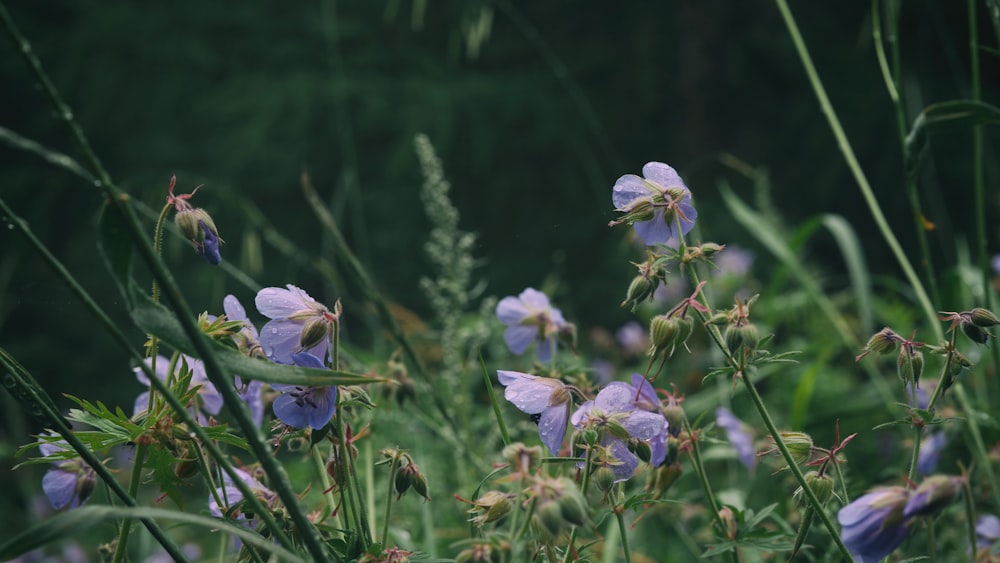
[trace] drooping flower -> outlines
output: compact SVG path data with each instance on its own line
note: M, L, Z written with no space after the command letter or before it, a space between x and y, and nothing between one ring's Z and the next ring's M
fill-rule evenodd
M727 439L736 450L738 459L749 469L753 469L757 462L756 451L754 445L753 438L747 431L743 422L739 419L730 411L724 407L718 407L716 413L718 426L725 430Z
M200 422L204 421L203 412L213 416L219 413L223 403L223 399L215 387L207 378L203 362L182 354L181 359L177 364L178 372L185 364L191 372L190 386L200 386L196 394L197 405L192 405L194 418ZM167 382L170 366L170 360L162 356L156 356L155 373L158 379ZM149 407L149 391L145 391L138 396L134 404L133 417ZM150 382L144 371L138 367L133 369L137 380L148 387ZM152 358L146 358L145 363L152 366Z
M513 353L521 356L532 342L538 341L537 355L540 361L544 362L550 359L551 352L556 349L556 340L561 332L571 330L572 325L566 322L560 310L552 307L547 296L534 288L527 288L517 297L509 296L501 299L496 308L496 313L500 321L507 326L504 335L507 346Z
M876 563L896 549L906 537L909 531L910 520L903 517L903 510L910 496L910 492L905 487L889 487L876 489L867 493L841 509L838 514L838 520L842 526L841 538L858 563Z
M174 189L176 182L176 176L173 176L168 187L167 203L175 207L175 222L183 234L194 246L198 254L214 265L218 265L221 261L219 246L222 241L212 218L206 211L200 208L194 208L187 200L193 197L201 186L196 187L190 194L174 195Z
M256 296L255 303L259 312L272 320L265 324L260 333L260 343L266 356L276 363L293 364L292 353L308 352L324 360L328 359L334 323L339 322L339 301L333 313L324 305L318 302L301 289L288 283L287 289L272 287L261 289Z
M938 431L930 434L923 439L921 443L918 455L917 466L918 472L923 475L928 475L934 472L939 462L942 450L948 445L948 439L946 433L942 431Z
M274 414L283 423L294 428L303 429L308 427L317 430L321 429L332 419L336 408L337 388L333 386L301 386L286 384L272 384L272 388L283 393L273 403ZM291 355L291 359L297 366L320 369L327 369L320 359L308 353L296 353Z
M553 455L558 455L567 427L567 421L572 402L570 392L562 382L556 379L536 376L515 371L497 370L500 383L505 386L505 398L521 411L531 415L533 420L537 423L541 440Z
M965 481L965 477L958 477L942 475L934 475L924 479L918 487L912 492L905 505L902 513L905 518L934 514L955 500L961 492Z
M679 219L681 235L686 235L693 227L697 212L691 204L691 193L673 167L657 162L649 162L643 168L643 177L632 174L623 175L616 182L613 188L612 199L617 211L625 213L620 219L611 222L611 225L626 223L634 226L636 232L648 246L667 243L670 239L678 237L677 223Z
M213 516L221 518L234 507L243 501L244 495L233 483L232 479L227 473L223 473L224 486L216 488L216 495L210 495L208 503L210 512ZM272 508L277 504L278 496L262 484L248 472L239 468L234 468L241 481L246 484L256 497L262 500L266 507ZM236 509L229 514L239 520L245 520L246 516ZM216 497L223 501L222 506L216 501Z
M640 459L633 451L633 447L649 447L649 463L655 467L664 462L666 455L666 442L669 424L659 409L652 388L645 379L638 375L633 377L634 386L619 382L613 382L601 390L594 400L585 402L572 414L571 423L578 429L595 429L600 431L604 459L595 460L596 464L610 469L614 482L624 481L632 476L639 464ZM653 410L645 410L654 404Z
M81 506L90 496L96 485L95 471L87 464L78 458L64 459L53 462L54 467L49 470L42 478L42 488L53 509L59 510L65 507L71 509ZM69 448L68 444L61 440L57 442L42 441L37 444L43 456L48 457Z

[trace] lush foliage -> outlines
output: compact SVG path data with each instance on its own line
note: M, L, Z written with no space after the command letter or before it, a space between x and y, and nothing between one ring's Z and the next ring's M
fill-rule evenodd
M969 2L971 91L909 113L897 36L903 12L897 2L871 4L871 46L894 110L899 142L885 141L904 168L893 189L872 189L784 0L776 4L808 83L857 187L841 193L873 217L878 237L861 234L832 212L795 223L783 219L766 173L727 154L719 162L753 184L753 206L720 175L716 184L650 152L602 178L602 204L614 217L580 216L542 193L556 184L538 171L524 199L477 215L477 199L467 200L474 220L501 222L507 269L493 278L474 222L465 225L432 134L405 135L427 228L418 240L393 227L392 213L404 214L405 202L374 198L346 213L341 189L360 194L352 149L337 190L317 189L309 172L301 172L301 217L271 216L250 192L221 192L163 172L153 208L113 179L26 36L2 4L0 19L22 54L21 81L34 82L76 146L74 158L3 127L4 146L70 172L101 197L95 227L73 224L93 235L94 259L113 300L91 289L89 267L64 263L60 237L35 236L36 225L0 197L10 247L32 268L47 267L79 311L30 336L65 370L99 338L115 346L111 361L79 375L115 383L64 388L26 359L37 356L0 341L4 399L16 479L39 506L0 545L0 558L60 556L111 560L472 561L687 561L700 557L727 560L878 561L888 556L1000 561L1000 348L994 335L999 258L986 179L989 127L1000 123L1000 109L984 101L979 57L998 55L979 27L1000 36L996 4ZM533 264L559 254L530 225L571 220L603 241L573 251L588 262L565 271ZM595 111L536 29L510 3L495 7L528 38L570 91L596 136L602 135ZM956 239L944 266L928 241L936 226L927 207L962 199L970 240ZM495 4L475 3L461 13L465 54L474 58L487 42ZM967 189L939 193L920 186L930 153L965 172ZM934 152L934 139L958 132L972 138L969 158ZM287 266L270 288L253 278L263 275L261 238ZM831 234L837 258L806 259L804 249L820 233ZM363 248L377 240L390 240L406 258L377 261ZM53 336L83 324L87 337L71 344ZM335 27L327 38L331 63L342 69ZM901 232L917 233L914 244L900 244ZM615 332L599 322L627 318ZM335 3L327 2L322 16L336 19ZM603 287L605 292L574 293L573 287ZM421 277L401 266L420 263ZM750 235L736 241L734 224Z

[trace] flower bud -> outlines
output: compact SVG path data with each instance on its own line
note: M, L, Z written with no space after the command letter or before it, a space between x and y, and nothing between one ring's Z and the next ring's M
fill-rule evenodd
M877 354L886 354L893 351L900 337L893 331L887 327L872 335L865 347L865 351L870 353L873 352Z
M909 385L910 382L917 383L922 372L924 363L922 351L917 350L913 350L904 345L900 350L897 361L897 373L904 385Z
M175 223L185 238L193 242L202 242L204 234L199 223L199 219L193 208L188 208L176 212L174 219Z
M969 313L971 323L982 328L988 328L1000 324L1000 319L990 310L982 308L973 308Z
M679 434L683 425L684 411L680 404L671 400L671 402L662 408L662 412L668 423L668 432L675 437Z
M622 307L629 307L633 313L641 303L652 297L659 283L656 279L640 274L633 279L629 286L625 300L619 305Z
M815 495L821 504L825 504L832 496L833 484L832 479L826 475L821 475L815 471L811 471L805 475L806 483Z
M305 324L300 335L299 345L303 350L307 350L317 346L327 338L329 333L329 326L327 321L322 318L313 318Z
M961 323L961 327L964 333L969 339L978 344L986 344L990 334L982 328L970 322L971 323Z
M474 502L474 508L468 512L472 513L480 514L471 520L480 527L484 524L500 520L510 512L511 506L510 500L511 496L503 492L494 490L486 493Z
M744 346L750 350L755 350L759 342L759 334L756 326L752 323L746 323L741 326L733 325L727 326L724 334L729 350L734 353Z
M428 494L428 483L425 475L419 470L415 464L410 466L415 470L411 478L412 483L411 484L412 489L426 501L431 500Z
M809 461L812 454L814 444L810 436L803 432L784 432L780 434L783 441L796 463L803 464Z
M601 466L594 471L592 478L595 485L600 490L605 493L611 490L616 478L612 469L606 466Z
M404 469L406 468L399 468L394 479L394 488L397 494L398 499L408 491L412 484L411 474Z
M505 447L502 453L502 457L508 461L517 471L525 475L533 473L538 469L542 452L541 447L537 446L528 447L522 443L518 442Z
M665 315L658 315L652 319L650 326L650 338L651 346L649 352L651 356L662 353L671 355L678 344L683 345L691 335L693 331L693 325L691 320L684 317L672 317Z
M635 439L629 439L627 442L628 449L642 461L649 464L652 454L651 445L646 441Z

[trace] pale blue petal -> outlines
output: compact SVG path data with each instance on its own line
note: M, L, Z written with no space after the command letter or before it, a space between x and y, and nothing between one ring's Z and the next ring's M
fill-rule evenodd
M565 435L570 403L548 407L542 411L538 426L540 437L542 441L554 456L558 454Z
M639 176L632 174L628 174L622 176L615 182L612 195L613 203L617 210L624 210L634 201L639 198L652 196L650 189Z
M503 324L508 325L518 325L525 317L529 315L529 312L523 303L517 297L509 296L500 300L496 308L496 315Z
M678 207L683 216L680 221L682 234L686 235L691 231L698 216L697 210L690 204L690 196L688 193L684 198Z
M317 406L309 408L309 425L315 430L322 429L332 418L335 413L336 403L336 387L323 387L321 388L315 388L312 395L313 403Z
M138 415L141 411L145 411L149 406L149 391L145 391L140 394L136 399L134 405L133 416Z
M544 293L533 288L526 288L519 296L519 298L524 305L531 311L536 312L545 311L550 309L550 302L548 298Z
M291 354L291 358L294 364L301 367L320 369L326 369L326 367L321 359L312 353L303 352Z
M612 382L599 392L595 400L595 406L606 413L610 414L628 412L635 409L633 401L635 394L635 389L628 385L622 382Z
M223 301L223 308L228 320L235 321L249 321L245 310L238 298L230 294L225 297Z
M66 471L56 468L48 471L43 477L42 484L44 492L52 505L53 509L58 510L68 506L73 507L79 503L79 500L74 498L76 491L77 481L79 477L79 473Z
M546 363L550 360L551 354L554 350L557 350L554 337L550 337L540 342L539 343L537 349L537 357L540 362ZM537 335L537 328L535 332Z
M520 410L528 414L537 414L543 412L549 405L553 393L563 385L560 381L511 371L498 370L498 376L501 382L505 387L505 399L513 404Z
M309 413L305 406L297 405L296 398L289 394L282 394L274 400L273 409L275 416L283 423L289 426L300 429L306 428L309 424Z
M507 345L511 352L517 355L523 354L529 345L536 340L538 333L538 328L533 326L509 326L504 333L504 338Z
M589 400L581 404L571 417L571 424L575 427L580 427L581 425L589 414L592 408L594 408L595 404L593 400Z
M657 162L649 162L642 168L643 177L657 184L664 189L675 187L679 187L687 190L688 188L674 168L663 163Z
M610 441L610 448L614 458L622 463L610 467L615 476L615 482L625 481L631 477L634 473L639 464L639 459L628 448L626 444L621 440L617 440Z
M276 363L287 364L293 363L291 355L297 352L300 344L302 331L304 327L302 322L283 319L268 321L261 330L260 337L262 349L267 357Z
M635 222L633 226L636 232L648 247L658 244L666 244L673 235L673 225L668 225L665 220L663 210L657 209L652 220Z
M272 319L279 319L286 318L299 311L311 309L311 303L316 302L299 288L289 285L287 289L272 287L261 289L256 296L255 303L258 310L262 315Z

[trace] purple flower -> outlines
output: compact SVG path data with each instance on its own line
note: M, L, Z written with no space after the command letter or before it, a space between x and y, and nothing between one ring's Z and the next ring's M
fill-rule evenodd
M615 477L614 482L624 481L631 477L639 463L639 459L630 449L622 433L626 434L628 439L649 444L651 453L649 462L655 467L665 461L668 423L659 410L658 403L651 386L642 376L635 374L632 386L622 382L613 382L600 391L594 400L585 402L572 416L571 421L577 429L588 428L601 430L601 444L613 459L598 459L597 463L610 467Z
M243 501L244 497L242 493L234 484L228 473L223 473L224 487L216 487L216 495L210 495L208 503L210 512L213 516L221 518L233 507ZM277 502L277 495L272 491L263 485L249 473L239 468L233 468L241 480L246 484L254 495L262 500L266 506L273 507ZM236 510L232 515L241 520L246 518ZM216 500L217 495L224 503L221 507Z
M928 475L934 472L939 462L941 453L948 443L947 435L942 431L938 431L930 434L922 440L918 455L917 466L918 471L923 475Z
M876 563L896 549L906 537L909 531L909 520L904 518L902 514L910 494L904 487L888 487L874 490L860 497L840 510L838 514L838 520L842 526L841 538L848 549L860 563Z
M183 355L178 363L178 376L185 362L191 373L190 386L200 386L196 395L197 406L192 405L193 413L196 420L203 423L204 419L202 412L212 415L218 414L223 404L223 399L215 387L207 378L203 361ZM156 356L155 374L161 381L168 382L168 373L170 366L170 360L162 356ZM134 404L133 417L149 407L149 391L145 391L138 396ZM144 371L138 367L133 369L137 380L148 387L150 382ZM152 365L151 358L145 358L146 365Z
M561 311L551 306L548 297L543 293L532 288L527 288L517 297L509 296L501 299L496 308L496 313L500 321L507 326L504 337L508 347L514 354L521 355L533 341L538 341L537 356L541 362L549 361L551 352L556 348L555 340L561 331L570 329L571 325L565 321Z
M329 352L334 323L338 321L338 314L329 310L326 306L316 301L300 288L289 284L286 289L271 287L260 290L256 296L255 303L260 313L272 320L265 324L260 333L260 343L266 356L276 363L293 364L292 353L308 352L326 360Z
M997 254L992 257L991 262L992 269L995 274L1000 274L1000 254Z
M65 507L72 509L81 506L89 497L95 488L96 482L95 473L93 469L79 458L60 460L53 462L54 467L43 476L42 483L43 490L53 509L59 510ZM43 456L48 457L69 449L68 444L61 440L56 442L39 442L38 447Z
M292 427L302 429L308 427L318 430L324 427L333 417L336 407L337 390L335 386L311 386L307 387L284 384L272 384L272 388L283 393L273 402L273 410L276 417L285 424ZM291 354L291 358L297 366L320 369L327 369L320 359L308 353Z
M221 261L220 248L219 250L220 240L216 232L209 228L204 221L198 221L199 225L204 235L202 240L196 244L196 252L213 265L218 265Z
M727 245L713 260L718 270L715 275L722 276L733 276L740 277L746 275L749 271L754 261L754 254L750 251L736 245Z
M902 514L906 518L932 514L938 511L956 499L962 490L964 478L941 475L934 475L924 479L918 487L911 494L904 507Z
M612 222L612 225L623 223L633 224L636 232L648 246L667 243L671 238L678 236L676 221L680 221L681 235L686 235L692 228L698 212L691 205L691 194L683 181L672 167L658 162L649 162L643 168L643 177L629 174L620 177L614 185L612 197L616 210L625 214L621 219Z
M570 392L562 382L556 379L543 377L513 371L497 370L500 383L505 386L505 398L521 411L532 415L532 420L537 423L541 440L553 455L558 455L566 430L567 421L572 401Z
M756 453L752 436L745 430L743 422L739 419L730 411L724 407L720 407L716 410L717 422L718 426L725 430L727 439L737 452L738 459L748 468L753 469L757 462Z
M1000 518L991 514L987 514L979 517L976 521L976 549L990 549L1000 538Z

